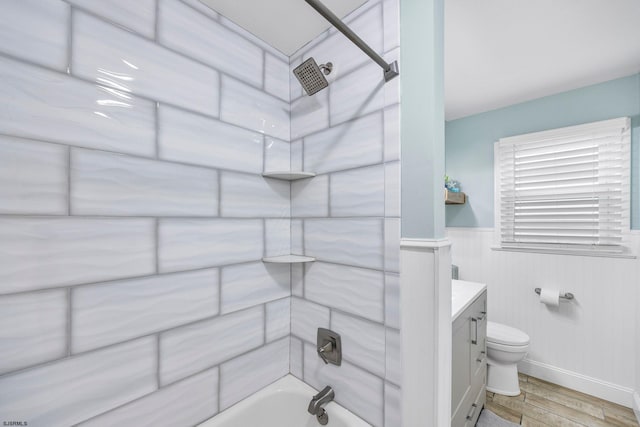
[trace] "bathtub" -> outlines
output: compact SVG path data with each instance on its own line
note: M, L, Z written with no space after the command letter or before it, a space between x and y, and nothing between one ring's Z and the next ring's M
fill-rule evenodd
M312 396L316 394L316 390L291 375L288 375L275 382L210 419L199 425L199 427L316 427L320 426L315 416L308 414L307 408ZM324 406L329 416L328 427L370 427L372 426L336 403L331 402Z

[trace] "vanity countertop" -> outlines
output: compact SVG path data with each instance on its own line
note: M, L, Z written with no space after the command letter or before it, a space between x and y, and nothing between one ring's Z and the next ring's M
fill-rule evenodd
M486 284L459 280L452 280L452 322L456 320L459 315L486 289Z

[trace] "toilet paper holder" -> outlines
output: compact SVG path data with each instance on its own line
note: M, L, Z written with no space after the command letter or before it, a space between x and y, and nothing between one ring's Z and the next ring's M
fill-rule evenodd
M560 295L560 297L561 299L572 300L574 299L574 295L571 293L567 292L565 293ZM541 288L535 288L535 293L539 295L540 295L541 291Z

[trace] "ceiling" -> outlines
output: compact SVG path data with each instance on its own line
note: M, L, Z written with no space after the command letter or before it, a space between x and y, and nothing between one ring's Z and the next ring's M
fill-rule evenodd
M450 120L569 90L640 72L640 0L445 0L445 101L446 119Z
M330 24L303 0L260 0L256 1L238 0L200 0L200 1L277 49L289 56L330 27ZM339 17L342 18L366 2L368 0L322 0L323 4Z
M445 117L450 120L597 83L640 72L640 0L445 0ZM302 0L199 0L289 56L328 28L330 24ZM322 0L338 17L343 17L368 0Z

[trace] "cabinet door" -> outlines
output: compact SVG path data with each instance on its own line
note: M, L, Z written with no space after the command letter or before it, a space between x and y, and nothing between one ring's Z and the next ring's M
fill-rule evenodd
M472 399L471 394L471 374L469 362L470 354L470 327L469 329L470 318L462 314L456 321L453 326L452 347L452 423L452 427L463 426L466 415L466 408Z

